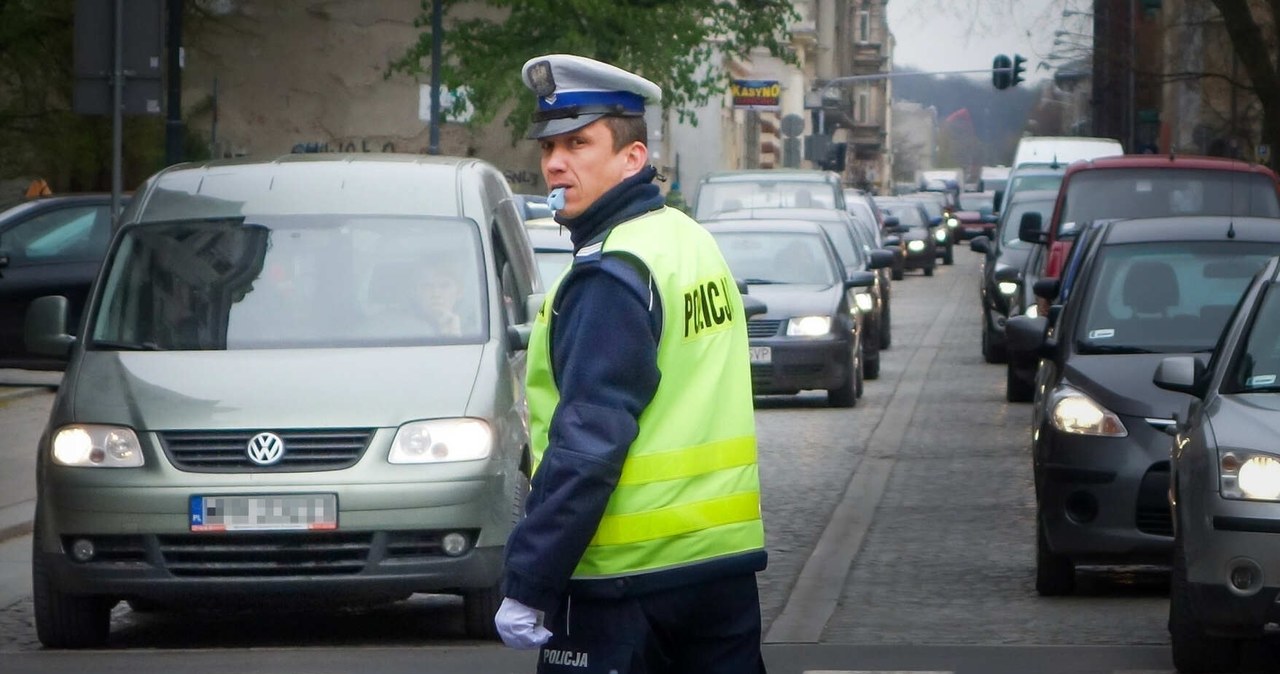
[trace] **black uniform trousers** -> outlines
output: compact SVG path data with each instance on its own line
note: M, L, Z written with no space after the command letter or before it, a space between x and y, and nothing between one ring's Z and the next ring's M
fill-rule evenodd
M537 671L541 674L764 674L765 668L761 655L761 624L758 589L754 572L636 596L612 599L566 596L544 624L554 634L540 651Z

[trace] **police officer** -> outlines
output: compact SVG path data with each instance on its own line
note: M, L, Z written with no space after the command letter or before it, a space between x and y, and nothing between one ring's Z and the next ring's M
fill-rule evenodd
M569 54L532 58L523 68L523 82L538 96L531 136L540 142L542 172L558 208L555 219L570 232L575 250L574 261L549 291L530 338L527 381L534 468L525 517L513 531L507 545L503 602L494 621L505 643L516 648L540 648L538 672L683 672L705 674L762 672L757 574L766 565L745 317L734 280L710 234L682 213L664 206L648 156L644 108L660 102L661 90L653 82L607 64Z

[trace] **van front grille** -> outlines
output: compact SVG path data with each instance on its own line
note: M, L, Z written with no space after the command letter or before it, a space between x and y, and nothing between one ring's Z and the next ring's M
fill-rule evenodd
M249 441L265 429L228 431L163 431L158 433L162 447L175 467L183 471L212 473L271 472L298 472L339 470L355 464L361 457L373 434L373 429L330 429L271 431L280 437L284 446L284 456L276 463L265 467L250 460L248 450Z

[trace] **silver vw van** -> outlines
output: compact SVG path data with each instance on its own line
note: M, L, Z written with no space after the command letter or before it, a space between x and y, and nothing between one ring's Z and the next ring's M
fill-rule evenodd
M543 293L523 224L501 172L480 160L402 155L290 155L274 161L236 161L172 166L149 179L124 213L89 299L79 338L68 335L65 298L41 297L26 320L28 347L70 359L40 447L33 567L37 636L48 647L95 647L109 641L111 608L122 599L136 606L175 608L194 601L277 601L300 598L355 602L399 600L417 592L461 594L468 637L492 638L503 547L528 490L528 438L523 386L528 327Z

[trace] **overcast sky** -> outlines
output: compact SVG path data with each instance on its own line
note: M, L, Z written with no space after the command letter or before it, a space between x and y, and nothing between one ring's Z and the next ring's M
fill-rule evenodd
M1055 45L1055 32L1060 30L1075 34L1062 36L1061 40L1081 45L1089 41L1083 34L1091 33L1091 17L1075 15L1064 17L1064 9L1087 13L1092 3L1088 0L889 0L887 7L889 27L896 39L895 65L930 71L989 69L995 54L1020 54L1027 58L1027 78L1031 83L1051 75L1051 69L1037 66L1043 62L1048 66L1051 53L1079 52L1080 46ZM973 74L973 78L990 78L984 74Z

